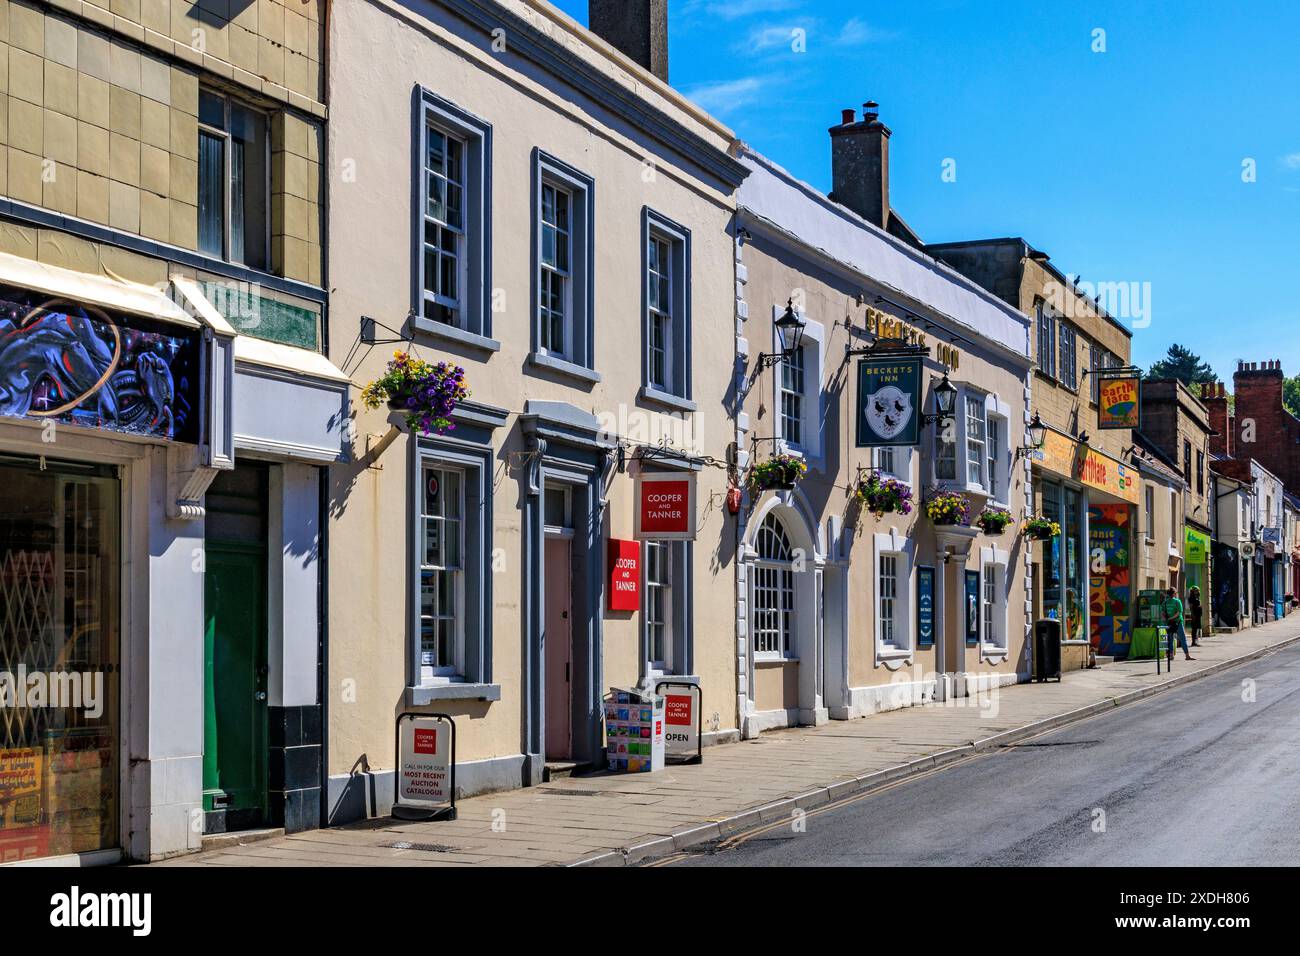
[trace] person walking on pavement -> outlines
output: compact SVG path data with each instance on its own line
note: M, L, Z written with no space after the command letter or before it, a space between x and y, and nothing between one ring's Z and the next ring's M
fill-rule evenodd
M1188 604L1189 621L1191 634L1191 647L1200 647L1199 642L1202 631L1202 607L1200 590L1198 586L1192 586L1189 591Z
M1177 596L1176 588L1171 587L1166 590L1166 598L1163 607L1167 630L1167 658L1172 661L1174 654L1173 644L1176 636L1178 645L1184 653L1186 661L1196 660L1189 653L1184 627L1182 602Z

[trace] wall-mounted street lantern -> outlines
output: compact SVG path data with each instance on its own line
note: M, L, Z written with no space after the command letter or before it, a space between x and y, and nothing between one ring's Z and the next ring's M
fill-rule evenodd
M1028 445L1022 447L1017 453L1017 457L1028 457L1030 452L1042 448L1045 440L1046 426L1036 412L1027 428Z
M950 381L946 371L944 377L934 391L937 412L933 414L922 414L921 419L923 425L937 424L946 420L950 420L954 417L958 390Z
M775 323L782 351L775 354L761 353L758 357L758 369L769 368L788 360L796 354L800 348L806 323L798 315L793 308L792 299L789 299L784 313Z

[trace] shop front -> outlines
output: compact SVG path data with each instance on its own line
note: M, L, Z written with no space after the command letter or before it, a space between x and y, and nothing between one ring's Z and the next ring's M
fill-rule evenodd
M1212 551L1211 538L1207 530L1200 530L1189 523L1184 525L1184 535L1182 561L1184 590L1182 596L1186 602L1195 587L1201 596L1202 614L1202 627L1208 627L1211 622L1206 619L1209 611L1207 598L1214 593L1212 587L1212 566L1210 562Z
M1034 497L1037 514L1059 525L1061 534L1033 546L1034 584L1033 612L1036 619L1061 621L1062 666L1067 669L1086 667L1090 648L1098 654L1126 657L1131 639L1131 545L1134 508L1139 499L1137 471L1067 435L1048 428L1041 447L1029 452L1034 468Z
M316 468L306 464L342 455L341 426L347 380L330 376L319 354L281 355L274 371L267 343L247 343L184 278L157 289L0 254L0 864L60 860L84 864L160 858L199 848L204 828L195 824L204 805L205 759L242 751L258 753L262 800L274 813L276 781L285 779L290 760L275 763L275 707L293 695L317 697L319 519L322 501ZM263 617L249 625L214 626L211 587L226 559L204 539L223 522L207 523L208 489L254 470L266 478L266 508L261 523L241 506L226 523L260 546L234 560L244 577L264 581ZM205 636L222 659L238 653L249 634L263 638L251 704L263 706L269 721L215 748L206 736L214 709L211 656L204 662ZM258 382L272 376L285 382L277 410L257 406ZM309 393L317 385L333 398L327 415ZM294 435L282 431L290 416L297 421ZM281 790L280 819L290 826Z

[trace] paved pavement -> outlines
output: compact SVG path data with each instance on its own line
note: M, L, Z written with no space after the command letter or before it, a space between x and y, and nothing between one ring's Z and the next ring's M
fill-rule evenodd
M731 836L764 822L790 819L793 807L812 808L1041 733L1050 726L1114 708L1300 638L1300 614L1283 621L1205 639L1194 663L1176 662L1173 674L1156 675L1152 662L1119 663L1067 674L1063 683L1025 684L1001 689L994 708L935 705L909 708L856 720L770 732L754 740L706 748L704 763L640 775L593 775L459 801L457 821L428 823L378 820L342 828L319 830L176 858L152 865L275 866L519 866L634 863ZM1031 785L1000 777L1000 789L981 804L968 800L969 818L962 826L993 818L1032 835L1044 819ZM1162 789L1151 791L1150 826L1169 822L1161 814L1179 806L1179 795ZM1029 763L1021 746L983 764L1012 773ZM1062 764L1085 774L1096 748L1067 747ZM1227 684L1278 667L1269 658L1222 678ZM1198 803L1198 813L1227 816L1244 797L1240 794L1212 808ZM1200 684L1182 692L1192 699L1225 693L1215 684ZM1120 724L1148 711L1126 707L1115 715ZM1112 807L1146 806L1139 792L1123 804L1112 798ZM1088 790L1094 807L1107 794ZM1143 725L1142 733L1161 731L1158 717L1149 730ZM1014 852L998 861L1016 862ZM948 830L953 841L964 831Z
M1294 826L1300 817L1300 748L1300 647L1299 643L1252 662L1043 735L1002 747L923 776L810 812L797 828L790 818L726 840L697 845L661 862L665 865L744 866L870 865L1031 866L1255 866L1300 864Z

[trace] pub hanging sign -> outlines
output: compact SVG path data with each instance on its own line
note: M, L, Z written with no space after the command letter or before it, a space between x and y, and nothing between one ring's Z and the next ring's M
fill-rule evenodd
M922 362L920 358L895 357L861 358L858 364L855 448L887 446L914 446L920 443L920 387L922 376Z

